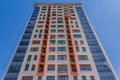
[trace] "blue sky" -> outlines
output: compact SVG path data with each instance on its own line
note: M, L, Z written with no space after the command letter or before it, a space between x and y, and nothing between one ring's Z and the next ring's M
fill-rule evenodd
M86 11L88 16L92 23L97 34L111 61L118 75L120 76L120 55L120 34L120 0L74 0L74 2L81 2L83 5ZM52 2L52 0L11 0L1 0L0 5L0 79L1 79L13 53L16 46L25 26L26 22L33 7L33 3L36 2L40 1L43 2ZM60 2L73 2L73 0L55 0L53 1Z

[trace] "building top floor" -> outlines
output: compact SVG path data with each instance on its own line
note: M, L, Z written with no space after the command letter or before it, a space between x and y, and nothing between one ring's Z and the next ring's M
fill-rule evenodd
M35 6L48 5L61 5L65 6L69 5L74 6L78 6L78 7L82 6L82 3L78 2L77 4L77 2L73 3L68 3L56 2L48 2L50 3L46 2L35 2L34 5Z

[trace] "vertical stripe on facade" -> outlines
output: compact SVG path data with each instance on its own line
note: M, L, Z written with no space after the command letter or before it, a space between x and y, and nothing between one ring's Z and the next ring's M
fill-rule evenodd
M98 72L101 80L116 80L112 71L106 59L100 46L93 32L93 30L92 30L90 25L88 21L84 12L81 7L76 7L76 10L78 14L79 19L83 29L85 36L91 52L93 58Z
M26 27L26 28L23 35L22 36L22 37L16 50L13 58L12 59L12 60L4 77L4 80L17 80L21 67L26 53L26 51L28 47L29 42L32 34L32 32L34 28L35 23L37 18L40 7L35 7L29 21L27 26Z

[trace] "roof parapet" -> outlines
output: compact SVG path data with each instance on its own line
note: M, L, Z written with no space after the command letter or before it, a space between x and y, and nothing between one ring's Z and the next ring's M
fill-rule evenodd
M47 5L69 5L78 6L82 6L82 3L78 2L77 4L77 2L69 3L55 2L36 2L35 1L34 6Z

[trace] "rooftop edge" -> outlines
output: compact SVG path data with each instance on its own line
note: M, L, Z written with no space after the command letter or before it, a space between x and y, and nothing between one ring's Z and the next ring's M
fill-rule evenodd
M78 2L74 2L73 3L71 2L69 3L63 2L64 3L60 2L36 2L35 1L34 6L45 5L65 5L69 4L70 5L76 5L74 6L80 5L81 7L82 3Z

